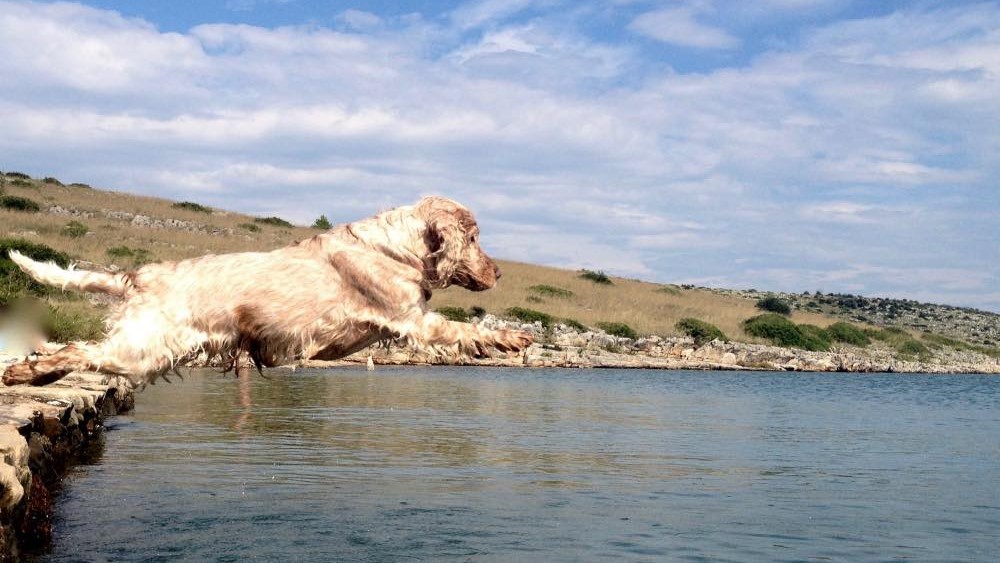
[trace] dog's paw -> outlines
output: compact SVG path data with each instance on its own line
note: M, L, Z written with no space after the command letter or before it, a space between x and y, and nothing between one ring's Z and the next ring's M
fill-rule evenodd
M497 332L495 345L496 349L502 352L515 352L520 351L530 346L533 341L533 334L524 331L504 329Z
M24 361L10 366L5 371L2 378L4 385L9 386L24 384L28 384L32 382L35 374L31 366L31 362Z

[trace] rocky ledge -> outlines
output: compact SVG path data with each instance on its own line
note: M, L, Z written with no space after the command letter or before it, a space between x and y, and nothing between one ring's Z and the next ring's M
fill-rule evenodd
M963 373L1000 373L1000 359L973 352L949 350L935 351L933 356L922 360L900 358L894 350L877 344L864 348L841 346L827 352L817 352L767 345L714 340L699 346L689 337L664 338L656 336L633 339L613 336L601 331L580 332L563 325L545 329L540 323L524 324L487 315L477 323L489 328L510 328L533 332L536 342L521 354L496 354L491 358L461 360L468 365L515 367L630 368L719 370L754 370L832 372ZM369 355L376 364L453 363L452 359L420 355L406 348L391 347L366 350L347 358L347 362L368 362ZM322 362L306 362L306 365L328 365Z
M0 388L0 561L18 560L20 551L46 546L50 540L52 516L51 491L65 471L98 434L105 416L130 411L133 406L132 384L122 378L114 378L107 382L102 374L74 373L46 387L17 386ZM0 373L19 358L0 356Z

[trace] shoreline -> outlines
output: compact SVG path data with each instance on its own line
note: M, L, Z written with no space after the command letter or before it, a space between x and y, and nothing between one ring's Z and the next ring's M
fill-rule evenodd
M0 561L18 561L24 551L32 553L45 548L51 540L53 514L52 491L57 489L62 478L88 446L101 436L105 417L129 412L135 406L132 385L122 378L111 378L106 382L104 375L93 373L73 373L61 380L44 387L16 386L0 388ZM21 359L0 355L0 374L12 363Z

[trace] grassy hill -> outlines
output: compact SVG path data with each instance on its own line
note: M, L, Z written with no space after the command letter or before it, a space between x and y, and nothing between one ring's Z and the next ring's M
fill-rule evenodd
M0 176L0 240L45 244L75 260L129 269L150 261L182 259L210 253L273 249L316 234L317 229L292 225L278 218L259 218L206 207L194 202L180 202L96 189L83 184L66 184L54 178L35 179L13 171ZM435 293L431 307L470 310L474 308L509 317L512 308L539 313L559 322L577 323L590 327L622 323L639 334L678 335L677 321L692 317L715 325L732 339L750 342L764 342L745 333L743 321L762 312L754 306L761 294L736 291L659 284L546 267L499 259L504 276L496 289L476 294L457 287ZM885 317L849 315L824 296L784 296L794 308L790 318L796 323L825 327L847 318L868 327L898 324ZM902 323L912 334L930 339L947 336L954 344L994 345L1000 325L1000 315L975 311L973 321L935 322L932 336L924 336L917 325ZM91 302L56 292L48 294L48 301L79 320L99 315ZM917 307L910 302L902 302L907 310L931 310L931 306ZM99 331L99 324L88 321L88 335Z

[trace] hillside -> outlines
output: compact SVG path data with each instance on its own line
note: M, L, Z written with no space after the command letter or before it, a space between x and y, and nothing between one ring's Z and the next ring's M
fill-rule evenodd
M0 238L45 244L78 261L127 269L154 260L175 260L211 253L272 249L316 234L318 229L291 225L277 218L259 218L205 207L193 202L179 202L97 189L81 184L65 184L54 178L34 179L18 173L1 174ZM698 319L719 327L730 339L752 343L766 342L745 332L743 321L761 313L755 306L762 293L668 285L612 277L602 284L583 277L579 272L498 259L504 277L495 289L476 294L457 287L435 293L430 305L437 308L479 309L505 317L513 306L547 315L554 321L593 327L622 322L640 335L678 336L677 321L686 318ZM869 327L901 326L930 346L993 348L1000 339L1000 315L965 309L900 301L849 296L780 294L793 306L793 322L823 328L844 319ZM53 295L63 308L84 316L91 305L63 295Z

